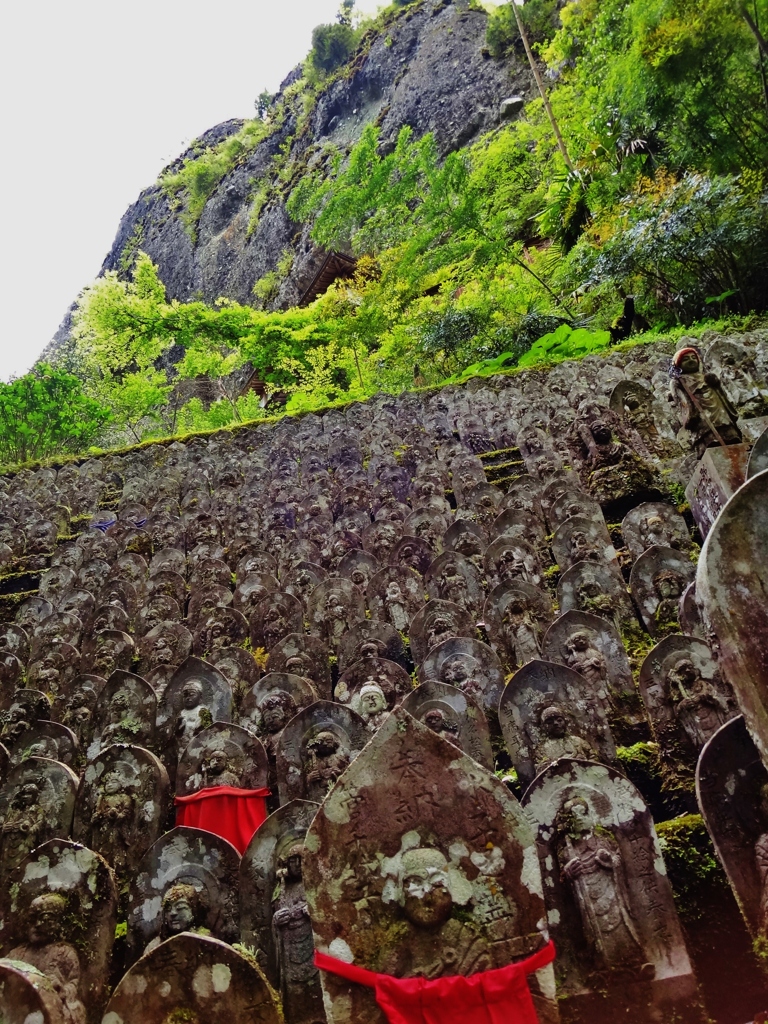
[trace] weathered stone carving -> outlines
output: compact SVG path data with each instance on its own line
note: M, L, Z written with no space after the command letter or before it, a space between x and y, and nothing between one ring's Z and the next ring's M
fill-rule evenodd
M378 620L366 620L358 622L342 636L338 653L339 672L343 672L356 662L367 657L380 657L397 663L406 668L405 650L402 636L390 623Z
M53 838L65 839L70 835L78 778L70 768L60 763L46 758L31 757L9 772L0 793L0 872L7 880L10 871L22 862L34 848Z
M708 645L695 637L672 635L662 640L646 657L640 672L640 689L652 724L655 737L665 755L674 759L691 761L719 728L738 713L730 687L721 678Z
M268 653L280 641L290 633L304 633L304 611L301 601L293 595L282 592L276 592L267 595L259 601L250 619L250 639L254 649L261 648Z
M753 937L768 938L768 773L749 734L743 717L739 716L730 720L713 735L701 752L696 771L696 789L698 804L743 916Z
M575 514L563 522L557 529L552 538L552 550L557 563L563 571L582 561L589 561L618 568L617 556L605 523L602 517L598 520Z
M374 732L386 718L388 713L405 695L411 688L411 681L406 671L395 663L378 657L367 657L351 665L339 679L335 688L335 700L350 707L362 717L369 732Z
M622 522L622 536L633 558L637 559L652 546L663 546L687 553L691 546L691 537L684 519L673 506L660 502L647 502L637 506L628 513Z
M766 648L768 623L768 549L766 545L765 510L768 506L768 471L750 479L728 503L708 535L699 559L696 580L697 600L717 639L719 646L718 662L724 675L733 688L751 734L763 757L768 759L768 655Z
M77 753L78 741L72 730L57 722L39 720L32 723L19 739L9 746L10 762L13 767L32 756L49 758L72 766Z
M363 748L370 737L364 720L350 708L328 701L318 701L299 712L282 731L277 751L276 770L281 806L293 800L309 800L320 804L333 785Z
M298 799L282 806L263 823L243 856L240 867L241 920L241 941L255 947L260 964L271 984L280 990L284 1009L296 1024L314 1024L324 1018L319 974L313 963L314 944L302 876L303 839L318 808L317 804Z
M520 666L540 656L543 636L553 617L552 603L546 592L523 581L507 585L502 584L492 590L485 602L483 610L483 618L492 646L503 661L512 666Z
M71 1024L86 1024L86 1020L97 1015L103 1005L116 921L117 895L114 880L107 864L98 854L80 845L61 839L46 842L33 852L8 880L9 890L3 899L2 916L3 947L9 960L31 964L50 980L64 1007L64 1020ZM76 940L72 932L72 920L78 922L80 933Z
M531 544L522 539L505 536L501 536L489 544L484 553L484 564L490 587L502 584L511 584L521 581L539 587L542 582L542 570L537 553Z
M158 946L160 942L182 932L205 929L207 933L228 942L236 941L239 933L239 914L237 890L239 856L236 849L223 839L209 832L187 827L177 827L159 838L146 853L131 884L128 919L128 946L132 960Z
M411 620L424 604L425 598L425 583L415 570L400 566L385 566L372 577L366 591L366 600L372 619L388 621L399 633L406 633Z
M173 622L164 622L150 630L139 642L139 672L146 677L150 674L169 671L177 667L191 654L193 642L192 634L182 624Z
M421 663L433 647L453 637L474 637L476 630L473 620L469 613L457 604L439 599L432 599L410 622L409 635L412 656L415 663Z
M488 714L495 715L504 685L504 673L501 663L492 648L478 640L464 637L455 637L444 641L431 649L419 666L419 680L423 682L429 680L438 680L457 687L482 705Z
M644 625L651 635L660 637L679 630L679 603L685 589L695 576L696 568L687 556L672 548L656 546L649 549L634 563L630 577L630 588Z
M742 435L737 423L738 413L725 392L717 375L704 371L701 355L695 347L689 346L677 352L670 367L670 380L669 400L676 408L683 436L700 457L708 447L742 443Z
M523 786L529 785L537 774L553 762L563 758L595 759L610 764L615 760L615 747L604 705L582 676L563 665L537 660L530 662L517 672L502 693L499 706L499 718L505 742L514 767Z
M121 1021L125 1024L162 1024L174 1020L198 1021L202 1024L225 1020L250 1024L279 1024L282 1019L275 997L258 968L224 942L213 937L186 933L175 935L155 948L128 971L116 988L106 1008L105 1022Z
M170 790L167 772L158 758L142 747L117 743L103 749L87 766L81 779L76 801L73 831L74 838L102 856L123 879L130 878L137 869L143 855L157 839L166 823L170 802Z
M591 562L578 562L565 572L558 583L557 593L561 612L576 610L600 616L613 624L619 632L624 627L637 627L637 621L628 592L621 576L609 566L604 566Z
M305 840L304 878L317 949L360 966L400 977L468 974L503 965L540 947L545 918L531 828L512 795L487 771L399 708L353 763L316 814ZM384 1021L369 989L346 982L334 974L322 973L325 999L335 1022ZM531 982L543 1019L551 1019L552 1007L535 979ZM428 791L416 780L425 778L434 780Z
M155 723L157 715L157 698L150 684L144 678L118 670L109 679L101 691L96 702L88 732L87 758L91 761L105 748L115 743L130 744L152 749L155 741Z
M242 789L260 789L266 787L268 778L268 761L267 754L261 741L249 731L236 725L220 722L215 722L195 735L187 745L179 761L176 776L176 792L180 795L188 795L206 788L226 786Z
M598 616L578 611L568 611L553 622L545 635L542 646L542 656L546 659L562 664L579 673L587 680L592 696L605 708L620 739L634 742L638 737L635 733L644 721L641 704L634 683L630 663L620 636L611 622Z
M558 949L559 996L584 1017L599 1012L601 1019L611 1009L648 1022L661 1012L670 1013L676 1007L695 1016L696 988L653 823L642 797L630 782L608 766L583 761L560 760L539 775L524 797L524 805L539 825L538 846L551 931Z
M303 708L317 701L317 694L309 680L289 673L270 672L259 680L246 695L242 703L240 724L255 733L261 740L267 752L272 771L270 778L270 787L275 788L274 768L280 736L287 723Z
M427 680L409 693L402 702L402 707L418 721L491 771L495 770L489 730L483 706L470 695L454 686L437 680Z
M342 634L355 623L365 618L365 602L362 594L348 579L330 578L316 588L309 598L307 612L311 632L325 642L332 651L337 651Z
M176 764L190 741L200 732L216 722L228 723L231 719L232 699L232 689L228 680L210 664L195 657L189 657L177 670L170 680L161 700L158 704L157 726L159 749L173 779Z

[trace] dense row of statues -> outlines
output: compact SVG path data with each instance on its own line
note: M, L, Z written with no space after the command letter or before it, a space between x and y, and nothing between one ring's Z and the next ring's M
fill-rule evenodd
M744 632L720 623L718 607L737 584L721 555L731 536L723 526L734 507L754 623L760 622L759 516L753 510L768 460L767 341L759 334L674 345L661 342L619 354L422 394L380 395L364 404L0 478L0 556L9 610L0 626L0 871L7 884L0 908L0 1013L47 1024L165 1024L172 1020L265 1022L354 1024L385 1019L372 990L314 965L315 950L386 976L434 979L489 971L536 954L554 937L558 958L529 976L540 1022L620 1019L702 1021L705 1015L648 803L623 773L618 750L651 741L663 767L700 806L753 935L768 937L768 808L761 679L741 685Z

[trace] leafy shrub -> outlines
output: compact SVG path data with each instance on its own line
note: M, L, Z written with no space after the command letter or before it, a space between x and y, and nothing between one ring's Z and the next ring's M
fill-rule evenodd
M319 71L329 74L345 63L351 55L357 42L357 35L350 25L341 23L315 26L312 36L312 48L310 59L314 67Z
M579 357L604 349L610 345L610 333L606 331L591 331L585 328L573 328L567 324L562 324L557 330L538 339L526 353L518 360L518 366L522 368L544 363Z
M52 455L82 451L95 441L104 426L110 419L110 411L98 402L86 396L77 377L45 364L39 364L34 371L9 383L0 383L0 460L6 464L48 457Z
M419 341L419 346L423 353L432 356L442 355L443 360L456 358L467 344L478 335L484 325L484 319L478 311L471 308L459 309L449 306L446 310L427 314L423 317Z
M666 178L656 185L647 181L624 201L620 216L610 223L610 235L593 254L591 281L609 280L625 288L639 282L661 307L685 323L707 314L711 301L719 301L731 312L763 311L768 305L768 190L755 186L746 176L710 176L691 172L678 182Z
M513 47L520 42L520 35L512 5L510 1L492 11L489 17L486 32L486 41L491 54L496 57L501 57ZM519 11L531 41L541 42L553 35L558 25L557 12L557 0L528 0Z

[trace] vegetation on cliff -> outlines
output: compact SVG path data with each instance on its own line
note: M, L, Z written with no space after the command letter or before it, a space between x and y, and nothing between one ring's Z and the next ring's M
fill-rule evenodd
M169 302L152 261L136 248L129 273L108 273L85 291L75 315L76 362L87 394L113 411L112 430L134 439L263 415L252 391L242 398L223 387L213 404L185 396L177 381L202 375L221 379L246 362L272 390L287 393L290 412L453 377L577 355L609 344L607 332L630 293L642 318L657 329L765 310L768 299L768 85L766 80L768 0L699 0L529 0L521 12L548 83L549 97L572 169L565 162L541 99L528 103L522 115L469 146L440 158L434 138L403 128L393 150L383 149L376 124L370 124L350 153L328 145L310 170L291 165L285 145L275 158L280 186L295 224L309 224L316 244L350 251L358 258L357 271L306 308L269 312L254 307L275 293L278 280L258 281L253 307L222 299L216 304ZM351 3L345 3L335 26L320 26L303 75L278 97L259 97L260 116L213 148L194 154L164 179L164 187L175 196L192 231L215 186L265 137L292 116L298 133L306 128L308 112L334 76L343 75L397 16L401 5L390 6L372 23L352 25ZM488 16L488 54L522 49L513 10L505 3ZM269 197L259 185L253 193L255 219ZM171 351L184 355L168 375ZM290 252L280 264L290 272Z

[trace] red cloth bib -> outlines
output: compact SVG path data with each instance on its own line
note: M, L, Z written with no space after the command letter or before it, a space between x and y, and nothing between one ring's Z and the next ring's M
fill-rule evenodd
M242 856L255 832L267 817L266 797L270 795L270 790L266 788L251 790L237 789L228 785L204 789L192 795L176 797L176 824L202 829L214 833L232 844Z
M555 945L550 941L547 946L526 960L500 968L478 973L468 977L450 976L430 981L421 977L401 979L368 971L319 952L315 952L315 965L322 969L374 989L377 1003L385 1013L390 1024L538 1024L527 980L528 975L552 963L555 956Z

